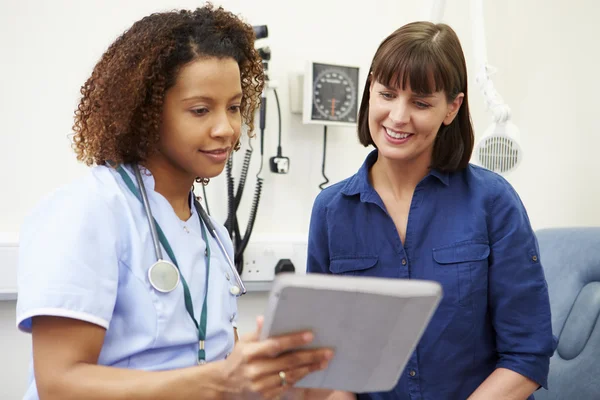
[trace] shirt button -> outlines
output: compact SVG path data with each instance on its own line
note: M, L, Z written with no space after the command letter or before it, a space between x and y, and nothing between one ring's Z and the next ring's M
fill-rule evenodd
M406 259L404 257L402 260L402 265L406 265L407 263Z
M532 259L534 262L538 260L538 257L534 255L532 258Z
M416 376L416 371L412 370L409 372L410 377L411 376L412 377Z

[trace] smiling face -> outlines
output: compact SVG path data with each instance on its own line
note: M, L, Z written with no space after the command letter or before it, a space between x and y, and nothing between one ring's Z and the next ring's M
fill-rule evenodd
M423 170L430 169L447 172L466 168L472 155L474 136L469 112L466 62L456 33L447 25L421 21L404 25L386 37L379 46L373 58L363 92L358 117L358 136L360 143L366 147L374 144L383 160L389 158L394 164L420 161L417 165L411 165Z
M212 178L221 173L232 150L240 138L242 119L240 108L242 97L242 91L239 66L233 58L222 58L210 57L198 59L182 67L179 72L174 86L168 89L165 95L160 129L159 156L164 159L176 170L192 179L197 177Z
M369 110L368 121L371 137L381 156L390 160L405 162L422 162L427 165L431 164L434 143L441 125L448 125L455 119L464 96L461 92L450 104L444 91L440 91L427 94L414 93L407 81L404 89L388 87L374 80L370 84Z

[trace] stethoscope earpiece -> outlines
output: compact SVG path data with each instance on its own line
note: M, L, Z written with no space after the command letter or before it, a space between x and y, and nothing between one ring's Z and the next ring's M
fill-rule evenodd
M232 295L237 296L239 295L241 291L239 287L237 286L233 286L229 288L231 289L229 290Z

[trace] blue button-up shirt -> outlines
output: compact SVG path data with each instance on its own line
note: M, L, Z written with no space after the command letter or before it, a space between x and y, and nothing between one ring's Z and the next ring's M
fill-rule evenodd
M546 387L550 359L556 347L556 340L552 333L550 309L547 286L541 264L537 241L522 203L511 185L499 175L473 165L453 173L442 173L433 169L416 187L409 212L405 243L401 242L397 230L380 197L369 182L368 173L378 156L375 149L367 158L357 174L322 191L315 200L310 224L307 272L437 281L443 286L444 296L393 392L362 394L357 399L465 400L497 368L505 368L516 372Z

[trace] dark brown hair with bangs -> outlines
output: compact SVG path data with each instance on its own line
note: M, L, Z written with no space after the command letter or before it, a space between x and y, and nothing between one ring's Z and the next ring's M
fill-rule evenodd
M468 165L473 149L474 137L468 105L467 74L466 64L460 42L454 30L445 24L434 24L430 22L414 22L403 26L387 37L380 45L373 59L360 106L358 120L358 136L361 143L366 147L370 145L376 146L371 137L368 118L371 83L373 79L386 87L406 89L409 84L412 91L419 94L427 94L443 91L450 104L461 92L465 95L457 115L451 124L441 126L434 143L431 168L449 172L464 168Z

